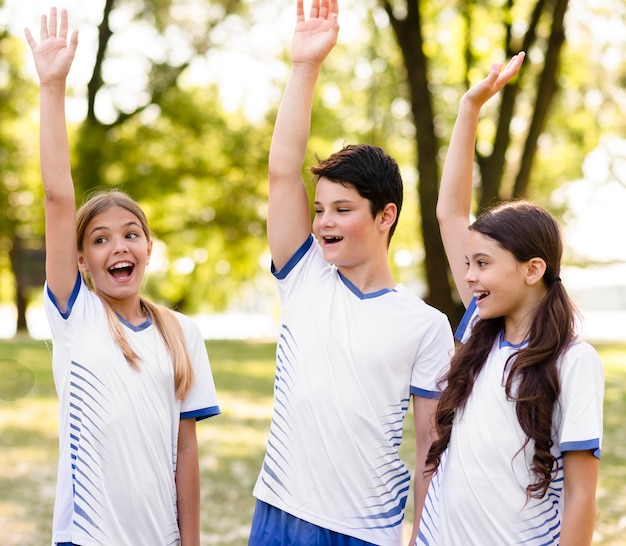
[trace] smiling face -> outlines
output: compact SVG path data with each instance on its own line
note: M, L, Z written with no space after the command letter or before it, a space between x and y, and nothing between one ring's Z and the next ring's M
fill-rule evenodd
M511 252L503 248L493 239L477 231L472 230L469 234L466 245L466 256L468 268L465 278L476 299L480 319L485 319L501 317L524 317L529 310L534 308L535 300L529 297L529 262L519 262Z
M327 262L346 267L354 267L366 261L372 257L380 255L381 246L386 253L386 232L381 231L381 213L373 217L369 200L361 196L352 186L330 181L322 177L317 183L314 207L315 215L313 222L313 231L323 250L324 257Z
M115 308L123 301L138 298L152 248L152 242L147 237L137 216L121 206L112 206L98 213L87 223L79 252L79 267L91 276L96 291Z

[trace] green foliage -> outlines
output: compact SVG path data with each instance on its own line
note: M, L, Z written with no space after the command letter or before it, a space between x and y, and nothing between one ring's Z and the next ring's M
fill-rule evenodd
M153 262L146 289L157 300L190 311L226 309L262 272L259 263L268 253L265 241L266 159L274 116L270 111L264 122L255 126L240 112L223 112L215 87L191 87L184 83L190 66L222 42L225 31L254 23L254 3L232 0L185 2L166 0L115 0L111 39L101 51L107 69L95 73L89 99L88 119L70 131L78 201L96 186L121 186L144 205L158 240L166 244L161 265ZM343 4L340 19L343 29L360 23L348 42L341 39L325 65L315 99L311 144L304 168L350 142L379 144L400 162L406 186L405 205L389 254L404 256L393 267L397 280L408 283L423 278L424 238L422 231L417 188L422 182L416 168L416 134L411 114L406 65L380 0ZM553 189L565 181L579 178L583 159L605 133L623 134L623 64L608 63L615 58L614 44L597 39L594 22L625 17L623 2L604 1L580 14L581 6L570 1L572 19L559 69L560 90L544 126L533 167L530 197L546 205ZM488 3L476 0L460 3L419 0L424 52L428 61L428 89L433 101L439 163L443 159L460 97L469 85L485 74L491 62L504 59L520 42L535 3L530 0ZM36 85L22 75L26 43L4 31L0 38L0 275L3 280L0 301L13 297L8 251L15 233L31 240L42 236L43 228L42 196L37 165ZM550 21L543 17L524 69L528 75L518 97L504 187L511 188L530 114L534 107L536 82ZM479 129L479 151L488 153L492 147L498 103L488 104ZM406 14L409 3L405 0L391 0L395 14ZM131 79L119 76L130 67L138 69ZM136 35L146 36L146 40L127 39Z
M31 113L37 94L37 89L33 82L25 77L22 71L24 67L24 43L0 28L0 117L1 121L0 126L0 269L4 272L10 269L9 254L13 244L13 239L17 235L27 240L42 235L42 216L34 205L42 200L37 165L32 162L32 156L37 153L38 147L37 131ZM8 294L3 290L0 294L0 301L5 300Z
M155 298L190 312L224 308L238 285L254 278L259 273L259 257L265 249L265 221L263 204L267 199L265 185L269 135L267 127L255 127L237 113L226 114L221 108L217 90L214 86L202 89L173 87L163 94L160 107L153 106L123 124L108 129L98 147L100 171L97 176L111 185L121 187L142 204L156 238L165 244L163 258L167 262L155 268L147 288ZM75 178L85 179L90 176L78 170ZM85 139L78 139L78 154L85 144ZM81 160L80 166L90 167Z

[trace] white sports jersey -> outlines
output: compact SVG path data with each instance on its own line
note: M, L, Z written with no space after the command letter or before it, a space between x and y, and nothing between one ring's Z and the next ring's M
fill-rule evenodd
M410 473L396 452L402 440L402 425L412 394L434 398L439 396L436 383L453 350L452 332L446 317L400 285L370 294L363 294L332 266L325 262L317 243L311 235L289 262L276 276L282 305L282 325L277 346L274 411L264 462L253 493L261 500L310 523L381 546L400 544L405 505L410 485Z
M527 500L525 488L535 480L530 470L534 448L533 442L520 452L525 436L518 422L514 402L505 397L506 359L519 348L499 339L495 343L487 362L478 377L466 407L457 413L449 446L441 466L431 483L421 521L417 544L464 545L507 544L541 545L558 544L563 510L563 452L591 449L599 459L602 435L604 379L602 366L596 351L588 344L580 340L575 341L559 360L560 397L553 421L553 455L557 458L558 469L544 498ZM473 314L474 306L467 309Z
M196 380L183 402L175 398L172 360L157 329L149 320L139 327L124 322L126 337L141 359L139 372L129 365L111 335L101 299L86 288L79 276L65 313L60 312L47 286L44 290L45 308L52 332L53 348L53 373L60 404L59 433L60 451L53 528L53 542L71 542L85 546L99 545L132 546L144 545L159 546L179 544L175 479L179 419L209 417L220 413L205 346L199 330L190 319L176 313L184 333Z

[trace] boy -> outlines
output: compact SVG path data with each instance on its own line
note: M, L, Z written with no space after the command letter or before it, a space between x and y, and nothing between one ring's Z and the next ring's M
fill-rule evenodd
M338 0L313 0L309 20L305 21L303 0L297 0L297 25L292 44L292 70L278 113L269 156L268 238L272 257L272 272L277 279L282 308L282 324L277 347L274 412L263 466L253 493L258 498L249 542L251 546L323 544L397 546L401 542L404 513L411 475L398 456L403 421L412 395L416 434L415 501L414 521L418 523L428 483L423 473L425 457L432 441L433 416L438 396L436 383L453 350L452 334L447 318L394 281L388 262L388 245L395 228L402 203L402 182L397 164L379 148L365 145L348 146L312 169L316 179L314 237L311 233L309 204L301 173L308 141L313 93L322 62L335 44L338 32ZM417 523L413 530L412 544L417 533Z

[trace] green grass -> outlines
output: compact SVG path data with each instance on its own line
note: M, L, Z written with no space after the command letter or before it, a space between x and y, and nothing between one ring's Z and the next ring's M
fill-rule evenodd
M199 423L198 428L202 489L202 546L246 546L254 502L251 492L261 463L271 413L274 370L274 344L231 341L211 341L207 343L222 412L220 416ZM0 341L0 526L5 546L40 546L49 544L57 459L57 402L51 374L49 346L45 342L23 339ZM594 544L610 546L622 544L626 531L626 344L595 345L601 355L606 372L605 433L597 498L598 509ZM411 465L414 437L411 430L412 416L408 415L401 455ZM407 514L412 510L410 501Z

